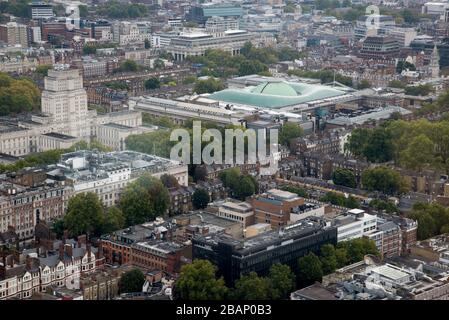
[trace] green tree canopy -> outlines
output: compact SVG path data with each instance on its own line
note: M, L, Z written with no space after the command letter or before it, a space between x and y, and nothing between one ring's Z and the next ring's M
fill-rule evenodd
M343 194L341 194L333 192L327 192L326 195L320 198L320 201L324 202L328 202L334 205L336 205L349 208L359 208L360 204L357 199L352 196L345 197Z
M358 84L357 88L360 90L364 89L369 88L371 87L371 83L368 80L364 79Z
M147 90L156 89L160 88L160 82L158 78L154 77L151 78L145 81L144 85Z
M125 227L125 225L126 221L123 213L119 208L115 207L111 207L107 209L105 213L104 224L102 228L102 233L105 234L110 233L114 231L119 230Z
M375 167L377 168L367 169L362 173L362 184L364 188L370 191L378 191L390 195L395 195L404 193L409 190L409 186L407 183L398 172L394 170L387 167Z
M418 203L413 206L412 210L408 216L413 219L418 221L418 239L423 240L440 234L447 233L449 226L449 209L444 207L439 204L434 203L430 204L424 203Z
M128 59L124 61L123 61L120 66L118 70L118 71L123 72L135 72L139 70L139 65L133 60Z
M40 92L36 85L32 81L25 79L14 79L4 73L0 73L0 116L4 116L26 112L37 111L40 105Z
M206 80L197 80L195 83L194 91L198 94L209 93L211 93L225 89L223 84L220 80L212 79L214 78L210 78Z
M382 126L374 129L357 128L353 130L347 144L345 145L345 149L349 151L355 156L364 157L371 162L380 162L380 163L389 161L393 158L394 150L393 141L392 143L393 138L390 131Z
M125 217L127 225L131 225L143 223L146 221L154 220L158 216L164 216L168 208L170 201L170 197L168 191L159 179L157 179L148 174L144 174L135 181L127 185L123 192L120 201L120 207Z
M192 264L184 265L181 269L180 275L175 285L175 290L178 295L179 293L180 298L184 300L223 300L226 296L228 290L222 278L218 279L216 277L217 268L210 262L206 260L196 259Z
M45 77L46 76L48 75L48 70L52 69L52 65L44 64L46 65L41 65L37 66L35 72Z
M192 203L195 209L202 209L206 208L209 202L210 202L210 198L209 194L206 190L198 188L195 191L193 194L192 199Z
M170 130L157 130L152 132L136 135L131 135L127 137L125 141L127 149L140 152L154 155L167 158L170 158L170 153L171 149L176 143L170 140Z
M296 279L295 275L292 271L289 266L282 264L278 263L271 266L268 277L269 283L269 288L270 298L274 300L283 299L287 299L290 293L295 289Z
M299 283L303 286L306 286L312 284L316 281L321 281L323 275L322 264L319 258L314 253L310 252L310 253L303 257L299 258L298 263L298 271L297 275Z
M356 179L354 174L352 170L347 169L337 168L332 174L332 178L333 182L337 185L342 185L347 187L354 188L356 187Z
M233 196L234 197L243 201L247 197L252 195L256 193L258 188L256 180L251 176L247 174L243 175L239 172L241 171L237 168L230 168L220 173L219 178L223 183L225 187L230 188Z
M171 188L175 188L179 187L179 185L178 181L175 176L168 174L163 174L160 178L161 181L164 186L169 189Z
M256 272L251 272L247 275L245 275L238 279L235 284L235 288L233 294L234 298L240 300L269 300L269 295L270 283L268 279L263 277L259 277Z
M143 4L129 4L120 2L116 0L112 0L99 5L96 9L96 13L100 16L107 17L112 19L139 18L144 17L148 15L148 8Z
M64 226L72 236L78 236L84 234L99 235L104 222L103 206L95 193L90 192L86 193L82 193L70 198L68 205L67 212L64 218Z
M143 273L140 269L136 268L132 270L124 273L121 277L119 281L119 286L121 294L122 293L127 293L142 292L143 286L145 281L145 277Z
M410 63L406 61L398 61L397 66L396 64L396 69L397 73L401 73L404 70L415 71L416 69L415 65Z
M338 264L335 247L331 244L326 244L321 247L320 258L322 265L323 274L326 274L333 273L338 266Z
M280 144L289 146L291 140L302 136L303 134L303 129L298 124L290 122L286 122L282 127L280 131L279 138Z

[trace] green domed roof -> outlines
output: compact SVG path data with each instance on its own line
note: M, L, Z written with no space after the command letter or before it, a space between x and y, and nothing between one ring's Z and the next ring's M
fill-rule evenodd
M335 88L323 85L294 82L276 81L269 81L256 86L249 86L242 89L227 89L213 93L208 96L211 99L231 103L276 109L300 104L322 99L339 96L345 94L346 92Z
M278 81L280 82L269 82L263 83L257 86L253 89L250 91L253 93L267 94L270 95L289 96L291 97L298 96L298 92L289 84L286 82Z

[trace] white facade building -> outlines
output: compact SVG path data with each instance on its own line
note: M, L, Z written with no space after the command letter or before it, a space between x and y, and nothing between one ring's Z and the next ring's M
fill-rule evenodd
M90 135L90 129L87 120L88 111L87 104L87 93L83 86L82 78L78 70L49 70L48 75L45 79L45 89L42 93L42 113L50 115L52 122L57 123L64 124L64 128L61 133L76 137L89 139Z
M366 236L376 231L377 223L377 216L365 213L365 211L360 209L350 209L346 214L336 217L333 221L337 227L337 236L338 242L348 240L359 238Z

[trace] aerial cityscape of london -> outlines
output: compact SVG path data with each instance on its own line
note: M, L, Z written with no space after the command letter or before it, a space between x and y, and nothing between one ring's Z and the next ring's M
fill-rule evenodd
M0 305L17 300L110 300L119 305L129 300L175 306L173 315L193 315L203 318L219 315L271 315L277 302L297 305L312 300L352 301L353 306L368 300L449 300L449 0L259 0L0 0L0 301ZM212 299L223 303L211 308Z

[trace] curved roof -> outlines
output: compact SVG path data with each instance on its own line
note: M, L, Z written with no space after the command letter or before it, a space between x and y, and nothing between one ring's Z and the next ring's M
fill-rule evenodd
M323 85L300 83L280 81L273 81L263 83L257 86L250 86L243 89L226 89L212 94L207 97L211 99L225 102L269 108L275 109L309 102L342 95L346 94L345 91Z
M267 94L271 95L288 96L298 96L298 92L290 85L286 82L268 82L260 84L253 89L250 91L253 93Z

